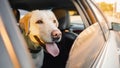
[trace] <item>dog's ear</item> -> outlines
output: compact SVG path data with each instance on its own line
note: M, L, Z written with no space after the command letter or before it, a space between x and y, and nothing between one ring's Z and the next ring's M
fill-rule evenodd
M29 27L30 21L31 15L32 15L30 11L29 13L28 13L21 19L20 20L19 24L20 22L20 28L24 30L25 30L26 35L29 33L29 29L30 25Z

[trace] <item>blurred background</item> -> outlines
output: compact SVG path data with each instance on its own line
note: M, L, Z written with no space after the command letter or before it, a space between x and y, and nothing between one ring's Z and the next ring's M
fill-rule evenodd
M100 8L104 13L107 17L108 18L110 18L108 19L113 21L116 22L120 22L120 0L94 0L98 5ZM113 19L111 19L111 18L112 18Z

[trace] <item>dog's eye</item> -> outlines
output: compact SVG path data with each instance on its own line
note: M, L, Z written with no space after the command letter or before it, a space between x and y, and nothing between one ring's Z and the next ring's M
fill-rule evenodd
M38 20L36 23L38 24L42 24L44 22L42 20Z
M56 23L56 20L53 20L53 23Z

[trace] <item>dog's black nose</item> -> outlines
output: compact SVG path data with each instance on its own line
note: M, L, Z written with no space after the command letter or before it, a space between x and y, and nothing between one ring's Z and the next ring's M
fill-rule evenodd
M53 41L58 42L61 37L62 33L61 34L60 30L53 30L51 33L51 34Z

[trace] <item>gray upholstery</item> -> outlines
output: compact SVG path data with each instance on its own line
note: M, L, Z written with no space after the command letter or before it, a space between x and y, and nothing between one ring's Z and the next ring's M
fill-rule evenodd
M57 27L61 30L66 30L64 29L69 28L70 20L68 11L63 9L57 9L52 11L54 12L54 13L57 18L59 23L59 27Z

